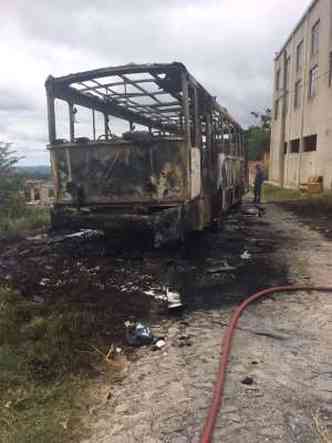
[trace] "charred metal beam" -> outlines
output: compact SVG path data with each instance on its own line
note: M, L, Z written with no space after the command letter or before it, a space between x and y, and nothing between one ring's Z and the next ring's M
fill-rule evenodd
M154 107L160 108L163 107L169 107L178 105L181 106L181 101L175 101L171 102L167 102L160 104L152 104L148 106L155 108Z
M138 84L134 83L133 81L129 79L124 75L119 75L122 79L133 86L137 89L141 91L142 93L146 94L151 98L157 103L161 104L162 103L157 97L156 99L157 92L153 93L146 90ZM159 92L164 92L162 91L156 91Z
M101 84L103 88L107 87L122 86L126 85L124 81L119 81L117 82L108 83L104 84ZM147 78L149 79L145 79L131 80L135 83L153 83L155 79L151 78ZM91 87L87 86L84 88L80 90L83 91L94 90L99 88L99 86L95 86Z
M186 131L185 135L187 144L189 147L191 143L190 118L189 103L189 96L188 79L186 73L183 72L181 77L182 85L182 100L183 100L182 104L184 116L184 127Z
M103 68L72 74L55 79L58 84L60 83L69 85L72 83L90 80L95 78L99 78L122 74L124 75L129 74L133 74L150 72L157 73L163 73L181 69L186 71L186 69L182 63L173 62L175 63L159 64L158 63L152 64L131 64L114 67Z
M75 122L74 111L74 107L73 103L69 102L68 101L69 115L69 127L70 137L70 141L73 142L75 141Z
M145 113L150 115L150 117L155 117L160 118L162 117L159 110L151 110L150 105L144 104L140 104L130 99L126 93L124 94L120 92L115 91L109 87L105 88L110 94L104 94L98 90L94 90L94 92L102 97L107 99L111 98L116 97L116 101L118 104L122 104L121 101L122 101L126 104L131 103L135 109L139 112L143 112L142 109L143 109ZM100 83L95 80L90 80L98 85L98 89L104 87ZM85 86L84 82L80 82L81 85Z
M45 84L47 93L47 105L48 121L48 125L49 139L50 143L54 143L56 139L56 134L55 113L55 94L54 87L52 81L53 77L49 76Z
M113 102L106 102L95 96L84 94L77 90L69 86L63 86L55 85L53 97L74 103L80 106L90 108L100 112L109 114L121 119L132 121L138 124L149 127L150 126L157 129L170 131L171 132L177 132L177 127L173 124L165 126L160 120L156 120L151 118L145 117L118 104ZM52 101L49 106L51 109L49 122L52 122ZM55 123L54 124L54 129L53 138L51 137L52 133L50 131L50 140L55 140ZM55 114L53 109L53 122Z
M96 128L95 115L95 111L93 108L92 112L92 116L93 130L93 140L96 141Z

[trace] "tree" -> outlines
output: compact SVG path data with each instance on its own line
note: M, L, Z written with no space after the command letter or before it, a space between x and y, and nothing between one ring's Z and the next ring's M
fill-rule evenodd
M0 140L0 212L9 215L14 215L22 209L22 199L20 196L19 192L22 188L22 179L16 172L15 167L20 159L17 155L15 151L11 149L11 143L1 142Z
M260 124L259 127L261 127L263 129L270 130L271 128L271 114L272 112L270 108L267 108L264 112L264 113L251 112L251 116L252 114L255 118L260 120Z
M248 147L248 160L262 160L265 153L269 151L270 146L271 128L271 111L268 107L263 113L251 112L251 115L255 117L258 120L256 125L253 125L248 128L246 132Z

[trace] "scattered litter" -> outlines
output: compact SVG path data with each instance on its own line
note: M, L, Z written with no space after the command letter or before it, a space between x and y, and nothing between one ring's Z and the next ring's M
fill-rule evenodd
M159 339L155 344L155 348L158 349L162 349L166 344L165 340L161 339Z
M67 419L66 419L62 421L61 420L60 424L63 428L65 430L69 429L68 428L68 424L69 420Z
M154 298L155 300L168 301L165 288L156 288L154 287L149 290L148 290L143 293Z
M181 300L181 295L178 293L180 292L170 291L166 286L166 294L168 305L168 309L171 310L179 309L183 307L183 304Z
M51 238L49 241L50 244L55 243L61 242L69 239L76 239L89 240L97 237L101 237L105 235L104 234L103 231L99 230L89 229L84 229L77 232L69 234L62 235L58 235Z
M224 261L220 266L216 266L208 269L207 272L211 274L223 272L233 271L237 269L235 267L228 264L227 261Z
M252 208L248 208L242 211L243 214L246 215L253 216L257 216L259 215L259 211L258 208L254 207Z
M248 376L244 378L241 382L243 384L248 385L252 385L254 382L253 378Z
M158 337L154 336L150 328L143 323L139 322L135 323L136 322L125 321L126 331L126 335L128 344L132 346L144 346L153 344L155 349L161 349L165 346L166 342L162 337ZM122 352L121 348L117 348Z
M28 236L27 235L26 240L31 241L40 241L46 238L47 238L47 234L41 234L33 236Z
M252 207L242 210L242 214L243 214L247 216L255 216L262 217L265 213L265 208L261 207L263 206L256 206Z
M140 322L134 323L126 320L125 325L127 330L126 335L128 344L132 346L142 346L152 344L154 340L154 337L150 328Z
M50 280L49 278L44 278L40 281L39 285L40 283L40 286L47 286L49 284Z
M242 260L250 260L252 256L246 249L241 256L240 256Z

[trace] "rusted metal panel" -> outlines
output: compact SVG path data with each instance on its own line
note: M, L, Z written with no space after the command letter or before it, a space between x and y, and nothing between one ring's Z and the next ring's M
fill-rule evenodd
M65 145L55 146L51 148L55 173L58 178L58 196L57 203L73 202L82 205L98 203L139 202L148 202L152 204L156 202L176 202L186 199L186 148L180 139L165 138L142 144L121 140L117 142L89 144L85 145Z

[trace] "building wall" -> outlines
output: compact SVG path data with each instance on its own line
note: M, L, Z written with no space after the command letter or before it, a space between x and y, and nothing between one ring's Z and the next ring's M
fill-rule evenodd
M283 186L295 188L312 176L323 176L324 189L332 190L332 87L331 80L332 34L332 0L315 0L297 26L275 60L274 69L274 83L271 146L270 181ZM310 70L318 64L317 87L317 94L313 97L309 97ZM304 152L304 137L317 134L317 147L315 151ZM312 54L312 29L319 20L319 49L316 54ZM297 70L297 47L303 40L303 51L302 68ZM300 93L298 107L295 106L295 90L297 81L302 85ZM300 140L298 153L291 153L291 141L296 139ZM290 59L288 81L286 81L286 61ZM279 91L276 87L278 70L280 74L280 84ZM276 119L277 105L278 100L279 111Z
M55 192L53 183L49 182L46 182L42 180L27 180L24 185L24 192L26 203L30 206L36 206L41 207L39 206L47 207L54 203L54 192Z

